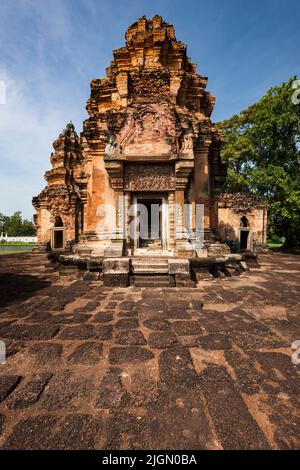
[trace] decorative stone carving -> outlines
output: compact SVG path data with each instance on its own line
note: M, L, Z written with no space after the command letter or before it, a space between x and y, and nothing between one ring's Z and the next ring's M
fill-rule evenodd
M116 137L111 136L107 144L105 152L106 158L122 158L121 153L126 157L137 156L153 156L157 155L166 156L175 155L178 150L176 126L176 118L168 106L160 105L141 105L138 110L134 108L128 118L126 123Z
M220 195L218 200L218 204L220 208L225 208L227 207L232 208L233 211L237 213L242 213L250 211L256 209L263 209L267 207L263 199L255 195L251 195L247 193L224 193Z
M117 138L114 133L110 132L108 134L108 141L105 148L105 158L108 159L113 159L118 158L119 154L119 146Z
M194 162L192 161L188 161L178 160L180 161L176 161L175 166L176 184L176 188L179 189L185 189L187 185L188 181L188 179L194 167Z
M72 149L77 151L80 147L80 143L79 138L75 130L75 128L72 122L69 122L66 127L61 133L58 138L54 141L53 146L55 152L63 151Z
M190 128L183 133L180 151L179 152L179 156L182 158L187 158L192 159L194 158L193 139L194 137L193 132L194 131Z
M72 226L74 223L74 216L75 218L77 204L79 200L77 193L72 193L72 189L62 185L58 185L51 187L46 187L42 193L38 197L33 200L34 205L38 208L42 201L44 207L48 210L51 215L50 218L51 223L54 225L56 217L60 216L62 220L65 227Z
M106 161L105 166L107 172L108 172L112 186L115 190L122 190L123 188L123 162L115 161Z
M151 122L153 125L152 131L152 135L156 137L166 137L164 136L176 137L174 122L174 117L171 113L167 106L160 105L147 105L142 107L139 111L135 112L133 116L134 121L138 124L137 129L143 130L143 122L147 116L151 115Z
M170 93L170 74L167 70L158 75L156 70L136 70L131 72L131 87L133 96L138 97L142 97L146 96L150 97L154 97L162 93L167 97Z
M174 166L170 164L163 164L159 165L155 164L128 164L125 168L124 189L132 191L165 191L174 190L176 181L174 171Z

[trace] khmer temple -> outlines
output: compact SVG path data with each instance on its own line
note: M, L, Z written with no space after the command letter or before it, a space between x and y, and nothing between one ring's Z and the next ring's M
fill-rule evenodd
M100 260L106 263L107 274L113 274L112 265L119 275L128 269L129 260L141 267L146 259L160 259L160 271L184 275L190 271L185 265L191 260L230 255L230 242L234 239L225 225L231 223L230 213L223 210L227 204L220 202L220 194L226 178L227 170L220 157L222 137L210 119L216 99L206 90L207 79L196 72L196 67L187 55L187 46L176 39L173 26L163 21L159 15L150 20L143 16L126 31L126 46L113 51L113 59L104 77L91 81L91 94L86 107L89 117L83 124L83 130L79 137L72 123L68 124L53 144L54 151L51 156L52 169L45 174L47 185L40 195L33 199L38 233L38 250L57 252L76 259ZM233 228L236 237L241 237L240 226L247 220L246 208L233 220L237 227ZM266 221L265 215L254 237L258 243L264 244ZM252 249L253 234L247 241L242 237L245 248ZM221 231L219 224L220 210L223 218ZM242 232L252 229L247 224ZM148 273L151 266L148 262Z

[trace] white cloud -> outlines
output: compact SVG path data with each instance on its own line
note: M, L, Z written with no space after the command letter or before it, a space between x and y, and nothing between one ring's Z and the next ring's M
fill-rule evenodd
M0 81L4 80L6 91L6 104L0 106L0 212L8 214L21 209L25 217L31 217L34 211L31 202L32 197L38 194L46 184L43 177L45 171L51 167L49 159L52 149L52 143L71 118L78 125L86 115L83 104L85 99L80 94L75 81L70 83L64 75L60 75L59 67L63 68L63 57L72 58L72 43L71 39L72 27L66 2L59 0L51 0L51 7L48 0L18 0L18 12L13 2L1 0L1 7L0 24ZM75 58L71 68L75 70L81 67ZM58 48L61 53L58 60L56 56ZM20 45L20 37L24 38Z
M6 104L0 106L0 186L1 190L0 207L0 212L9 213L21 209L28 218L33 212L31 205L31 198L39 192L45 184L43 177L44 172L50 167L49 157L52 150L51 144L69 119L71 111L67 111L60 107L49 107L43 110L38 103L34 102L23 84L0 71L0 76L5 78L7 94Z

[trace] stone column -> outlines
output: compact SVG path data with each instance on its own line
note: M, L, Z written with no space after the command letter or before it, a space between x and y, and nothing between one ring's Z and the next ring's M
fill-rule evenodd
M175 233L176 241L178 236L182 238L184 231L184 188L180 187L178 188L177 186L175 193L175 215L174 213L175 219Z
M124 222L125 224L124 215L125 217L124 199L123 162L115 161L105 160L105 169L109 175L111 186L114 192L113 199L115 210L115 216L114 227L112 230L113 233L108 233L110 239L110 243L104 251L104 256L111 257L122 257L125 243L124 242Z
M125 204L124 195L123 191L119 190L115 190L115 197L116 219L116 239L119 240L123 240L125 237Z
M216 197L211 194L210 207L210 228L213 229L217 230L218 228L218 201Z
M167 245L168 250L173 251L175 248L175 222L174 218L175 214L174 215L175 206L174 208L175 202L175 195L174 191L172 191L168 193L168 219L169 231L168 235L169 237Z
M185 194L185 190L188 183L188 179L190 174L193 169L194 164L192 160L178 160L175 165L176 184L175 199L175 232L176 238L175 242L177 255L183 257L191 257L193 254L193 249L187 237L185 225L184 214Z
M133 249L132 248L132 241L130 235L129 226L131 221L131 217L129 211L130 208L132 204L131 192L126 192L125 195L125 235L126 239L125 244L125 250L127 255L129 250Z
M210 188L209 167L209 163L208 159L209 149L211 144L211 140L207 139L200 145L195 152L194 168L195 184L195 204L204 204L204 229L206 230L211 228L210 221Z

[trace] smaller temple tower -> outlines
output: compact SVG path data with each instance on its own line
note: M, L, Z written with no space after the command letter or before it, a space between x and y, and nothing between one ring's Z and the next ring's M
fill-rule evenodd
M46 187L39 196L33 198L33 204L36 210L35 223L38 235L38 242L35 251L46 251L52 249L71 251L78 238L82 231L83 225L82 216L84 196L84 189L86 182L83 171L83 158L80 140L75 130L74 125L70 122L55 141L53 144L54 151L51 155L52 170L45 172Z

